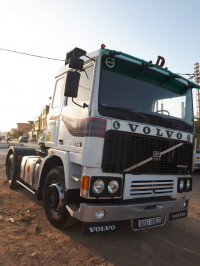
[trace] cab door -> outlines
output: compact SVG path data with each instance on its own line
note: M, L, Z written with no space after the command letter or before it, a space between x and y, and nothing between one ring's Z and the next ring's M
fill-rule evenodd
M65 77L66 76L62 76L57 79L55 89L53 98L50 109L47 121L47 127L46 146L49 147L56 147L58 142L58 135L60 123L60 116L63 104L64 91Z

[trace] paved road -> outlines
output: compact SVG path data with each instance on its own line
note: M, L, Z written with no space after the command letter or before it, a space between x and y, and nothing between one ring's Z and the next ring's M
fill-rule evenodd
M130 229L130 221L120 222L120 230L116 233L110 233L106 235L96 235L85 237L81 236L81 225L79 224L75 229L65 233L66 232L59 231L51 227L50 231L56 233L57 231L60 237L65 237L65 241L64 245L69 246L75 241L76 245L78 245L80 250L85 249L87 250L88 254L96 254L104 261L109 261L110 264L105 265L160 265L174 265L179 266L189 265L191 266L200 265L200 173L196 171L193 175L193 190L191 194L191 199L189 211L187 218L168 223L163 227L154 228L137 232L132 232ZM0 166L4 164L7 150L5 149L0 149ZM34 198L28 198L24 191L24 200L28 201L35 200ZM76 249L74 246L73 249L74 254L76 253ZM60 256L64 256L64 253L60 252ZM29 144L24 146L30 146Z
M39 146L37 142L30 142L30 141L27 143L20 143L16 140L9 141L9 142L3 140L1 141L0 142L0 149L5 149L11 146L21 146L28 147L37 148L35 149L39 148Z

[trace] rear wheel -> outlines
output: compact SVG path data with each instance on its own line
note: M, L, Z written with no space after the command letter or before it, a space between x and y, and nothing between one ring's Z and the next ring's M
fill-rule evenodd
M64 171L63 167L59 166L54 168L48 173L48 174L45 181L44 188L44 205L45 211L47 218L53 226L57 227L58 228L62 228L67 227L69 221L71 217L66 208L65 199L65 192Z
M10 188L13 189L17 188L17 184L15 175L14 174L14 158L13 154L11 154L8 159L7 166L7 178L9 185Z

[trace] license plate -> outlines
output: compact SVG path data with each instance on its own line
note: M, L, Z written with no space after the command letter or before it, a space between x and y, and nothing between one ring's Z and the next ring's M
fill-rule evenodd
M159 225L163 225L165 223L163 218L161 217L163 216L160 216L156 217L152 217L140 219L133 219L132 222L132 228L133 230L137 230L145 228L153 227Z
M177 219L183 218L187 216L187 210L184 210L184 211L172 213L169 214L169 220L171 221Z

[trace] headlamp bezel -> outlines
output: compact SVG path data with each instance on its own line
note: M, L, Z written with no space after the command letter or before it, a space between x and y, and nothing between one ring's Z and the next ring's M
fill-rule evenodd
M177 192L179 193L188 192L192 191L192 177L180 177L178 178L177 187ZM182 190L180 188L180 182L182 181L184 182L184 186ZM191 187L187 188L187 183L188 179L190 182L190 186Z
M90 184L89 197L92 198L121 198L122 196L122 178L118 177L108 176L93 176L92 175ZM94 193L93 189L92 188L95 181L99 179L103 181L105 185L104 190L100 193L98 194ZM116 180L118 182L119 186L117 192L113 193L109 193L108 190L108 185L112 180Z

